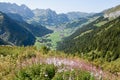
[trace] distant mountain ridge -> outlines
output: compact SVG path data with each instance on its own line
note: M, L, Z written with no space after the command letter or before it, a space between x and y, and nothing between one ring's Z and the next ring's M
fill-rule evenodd
M23 26L27 29L33 34L34 34L34 36L40 37L53 32L53 31L46 28L47 27L42 26L39 24L40 25L29 24L25 21L33 17L34 15L34 14L31 9L29 9L26 5L22 5L20 6L14 3L13 4L9 3L0 3L0 8L1 6L0 11L3 11L1 12L6 13L10 18L14 20L19 24L22 26Z
M93 13L89 13L79 12L71 12L64 14L65 13L58 14L54 11L50 9L36 9L34 10L33 11L33 12L35 16L30 20L28 21L34 22L35 21L40 23L44 25L49 25L47 26L51 25L52 26L67 23L65 22L70 22L70 21L79 19L80 18L86 18L93 15Z
M8 3L0 3L0 11L2 11L4 13L11 13L18 14L24 18L22 19L26 19L25 20L33 17L34 15L31 9L30 9L25 5L18 6L17 4L13 3L14 4ZM29 13L29 14L28 15L28 13Z
M64 14L58 14L54 11L53 11L50 9L45 9L47 10L43 9L36 9L34 10L33 11L33 12L35 16L29 20L28 21L32 22L30 23L34 22L35 24L35 22L39 23L43 25L49 25L47 26L51 25L50 26L56 25L67 22L69 21L68 17Z
M64 14L65 13L58 14L54 11L50 9L38 9L32 10L25 5L24 4L20 6L14 3L13 4L9 3L0 3L0 8L1 6L0 11L2 11L4 13L8 14L8 16L11 16L9 17L19 20L20 19L21 21L20 17L18 19L17 18L17 16L11 14L13 14L20 15L22 18L24 20L31 24L42 24L44 26L55 26L60 24L64 24L64 23L72 21L70 20L75 20L81 18L85 18L93 15L93 13L76 12L71 12Z
M66 14L70 20L73 20L81 18L85 18L91 16L92 16L96 13L91 13L79 12L70 12L66 13Z

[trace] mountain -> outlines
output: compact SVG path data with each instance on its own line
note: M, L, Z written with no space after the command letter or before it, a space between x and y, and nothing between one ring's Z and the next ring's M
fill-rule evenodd
M33 36L40 37L53 32L54 31L50 30L43 26L39 24L35 24L33 23L29 24L23 20L23 17L18 14L8 13L7 14L10 18L14 20L19 24L22 26L23 26L33 34L35 35Z
M93 15L93 13L89 13L79 12L71 12L64 14L63 13L59 14L58 14L54 11L50 9L37 9L33 10L35 17L34 15L33 19L27 21L31 22L29 21L34 22L35 21L43 25L54 26L55 26L66 23L66 22L70 22L76 20L80 18L85 18L89 17Z
M104 17L100 17L98 18L94 21L88 24L83 26L75 31L73 34L66 38L61 42L58 44L58 50L64 50L66 52L74 53L78 51L79 52L83 52L79 50L81 49L79 49L80 47L81 46L85 44L85 42L83 42L88 40L89 41L87 37L84 37L87 39L84 40L85 39L80 37L86 36L85 35L90 33L97 28L98 28L98 25L102 25L101 22L102 21L107 21L107 19L104 20ZM79 40L79 38L82 39L83 39L83 40Z
M70 22L80 18L86 18L91 16L95 13L91 13L77 12L71 12L64 14L65 13L58 14L54 11L50 9L38 9L32 10L30 9L25 5L24 4L19 6L20 5L18 5L14 3L13 4L9 3L0 3L0 11L7 14L7 15L13 19L21 21L23 20L30 24L36 24L40 25L41 24L43 26L55 26L66 23L66 22Z
M25 5L18 6L18 5L14 3L15 4L7 3L0 3L0 11L7 14L10 13L18 14L24 18L22 19L26 19L25 20L33 17L34 15L34 14L31 9L30 9Z
M117 6L116 6L112 8L108 9L104 11L103 10L104 16L104 17L115 18L120 16L120 5L119 5Z
M10 44L4 41L5 40L0 39L0 45L7 45Z
M8 16L12 19L19 22L26 22L22 19L24 18L18 14L14 13L7 13Z
M24 27L34 35L34 36L39 37L45 36L47 34L53 33L53 31L48 29L45 27L39 24L29 24L25 22L16 22L19 24Z
M78 12L70 12L66 14L70 20L75 20L76 19L89 17L93 15L94 15L94 13L90 13Z
M35 16L29 20L28 21L28 22L33 23L37 22L38 23L42 24L43 25L52 26L57 25L63 23L70 21L69 20L67 16L68 15L62 14L58 14L54 11L53 11L50 9L45 9L47 10L43 9L36 9L34 10L33 11L33 12Z
M79 18L79 19L69 22L65 25L65 28L74 28L79 27L83 24L87 22L88 22L89 19L87 18Z
M28 30L33 34L35 35L33 36L39 37L44 36L44 35L52 33L53 31L48 29L45 27L39 24L30 23L32 24L30 24L24 21L22 17L20 15L11 13L6 14L12 19L14 20L20 25L24 27Z
M10 18L5 14L1 12L0 13L0 43L3 44L8 44L21 46L22 45L26 46L29 45L33 45L35 41L35 38L32 33L27 30L27 29L20 25L14 20Z
M115 21L114 19L115 19L120 16L120 5L116 6L112 8L105 10L100 13L95 14L89 17L89 18L98 17L96 20L91 23L89 23L89 24L82 26L83 27L77 30L76 31L75 33L70 36L69 37L65 38L65 40L63 40L63 42L59 43L60 45L58 47L59 50L64 50L65 52L71 52L72 53L78 52L81 53L81 52L85 52L85 51L88 52L88 51L91 51L91 49L88 47L94 44L92 43L92 41L94 41L94 40L91 41L91 38L93 38L97 34L97 32L96 33L92 33L98 30L97 29L101 29L101 27L104 28L103 26L108 24L107 23L110 24L110 21L112 25L112 21L115 22L115 23L113 23L113 25L115 24L115 26L117 26L117 24L119 25L119 23L117 23ZM119 18L116 20L117 21L119 20ZM89 42L90 40L91 42ZM95 42L97 42L96 40ZM102 39L105 40L105 39ZM80 23L80 22L79 22ZM109 22L109 23L108 22ZM116 24L115 23L116 23ZM70 24L71 25L71 24ZM74 25L75 26L75 25ZM113 27L113 26L112 27ZM99 33L99 32L98 32ZM104 36L104 35L103 35ZM102 37L102 36L101 36ZM112 36L111 37L112 37ZM92 44L91 44L92 43Z
M87 55L91 55L92 59L93 58L92 56L94 55L98 57L98 58L102 58L103 56L103 58L107 57L107 60L110 61L115 60L120 57L120 53L119 55L120 49L120 41L119 43L120 37L120 17L118 17L118 18L111 21L110 22L107 18L101 17L99 18L93 22L79 29L73 34L69 37L64 40L64 41L59 44L59 48L57 49L62 50L68 53L82 53ZM101 25L100 24L102 20L102 24L105 20L107 22Z

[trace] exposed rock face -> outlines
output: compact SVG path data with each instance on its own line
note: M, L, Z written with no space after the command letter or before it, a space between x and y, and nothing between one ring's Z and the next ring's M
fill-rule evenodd
M116 18L120 16L120 5L119 5L117 6L116 6L112 8L108 9L104 11L103 11L105 19L106 18Z
M120 11L115 11L117 12L113 12L109 14L105 14L104 17L107 18L115 18L120 16Z
M30 10L27 6L23 5L19 6L18 5L14 3L15 4L7 3L0 3L0 11L1 11L5 13L9 13L18 14L24 18L24 19L28 19L33 17L34 15L32 11L33 10Z

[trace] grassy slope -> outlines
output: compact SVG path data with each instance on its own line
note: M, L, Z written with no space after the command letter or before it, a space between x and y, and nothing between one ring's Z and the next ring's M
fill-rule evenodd
M51 80L51 78L54 80L67 80L72 77L75 80L94 80L93 75L96 79L102 76L103 80L107 80L105 78L109 79L110 80L119 80L119 78L120 76L115 76L115 75L108 72L109 71L104 71L98 67L95 66L90 63L89 61L81 59L77 54L75 55L70 55L55 51L49 51L46 49L45 48L38 50L37 51L35 47L18 47L12 46L14 47L8 46L0 46L0 79L3 80L26 80L36 79ZM113 68L110 68L115 70L117 68L111 67ZM52 76L49 74L53 74L55 76ZM90 73L93 74L91 77ZM48 76L45 77L45 75L48 75ZM56 78L60 77L59 78L59 79ZM118 62L119 64L119 59ZM58 62L60 63L55 63ZM114 64L113 62L112 64ZM78 75L75 75L76 74ZM110 76L112 77L109 77Z
M59 80L55 78L61 78L60 80L67 80L73 76L72 78L77 78L82 80L89 79L91 77L89 72L84 69L85 70L82 70L76 67L77 68L71 67L75 65L71 65L69 61L71 61L75 59L74 57L66 55L64 53L53 51L48 51L44 48L45 49L36 50L36 48L34 47L27 47L5 46L0 46L0 80L29 80L33 79L38 80L42 79L45 80ZM76 76L76 75L70 73L75 73L75 74L79 73L81 74ZM59 64L57 63L56 62L56 61L60 62ZM77 62L77 58L76 56L76 60ZM85 64L87 63L85 62L84 62ZM69 75L64 75L67 74ZM81 73L82 71L82 75ZM64 79L65 77L66 79ZM94 80L93 78L92 80ZM77 66L77 63L76 64ZM48 76L45 76L46 75Z
M120 17L116 19L112 21L111 21L100 27L94 25L94 23L88 25L86 29L85 30L91 30L90 26L94 30L86 34L85 35L85 31L82 32L82 31L84 27L83 27L80 32L80 30L76 31L79 33L74 33L73 36L69 37L71 38L69 39L63 43L62 48L63 50L69 53L79 53L83 58L83 53L84 55L84 57L92 61L94 61L94 64L99 66L100 64L103 69L118 75L120 72L120 66L119 62L120 58L120 48L119 43L120 45L119 41L120 39L119 35L120 37ZM80 35L84 33L84 35L80 36Z

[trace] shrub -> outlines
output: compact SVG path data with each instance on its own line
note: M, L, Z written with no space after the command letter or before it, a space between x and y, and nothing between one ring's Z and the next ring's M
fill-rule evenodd
M27 67L18 71L16 74L15 80L50 80L54 77L55 73L55 69L56 69L54 65L47 65L41 64L43 65L37 64L35 65L33 65L29 67Z

